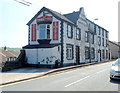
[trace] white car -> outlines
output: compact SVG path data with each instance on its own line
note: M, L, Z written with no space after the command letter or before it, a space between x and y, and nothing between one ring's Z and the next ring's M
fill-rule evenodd
M110 77L111 81L113 79L120 79L120 58L116 60L112 65L110 72Z

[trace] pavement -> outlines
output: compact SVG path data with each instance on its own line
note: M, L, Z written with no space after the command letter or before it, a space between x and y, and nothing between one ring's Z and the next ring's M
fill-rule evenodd
M40 76L44 75L44 73L49 71L52 69L46 68L39 68L29 67L25 67L27 68L23 68L15 69L13 70L0 73L0 79L1 77L0 81L0 85L1 85L14 82L17 81L18 81L31 78L34 77Z
M9 71L0 73L0 87L2 85L6 85L11 83L18 82L31 79L43 76L51 73L58 72L65 70L71 69L74 68L82 67L96 64L102 63L104 62L100 62L98 63L90 63L78 65L66 67L56 69L46 68L39 68L29 67L16 69Z

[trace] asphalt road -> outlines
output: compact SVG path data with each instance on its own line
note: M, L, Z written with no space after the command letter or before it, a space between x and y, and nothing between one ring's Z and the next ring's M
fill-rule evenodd
M2 91L118 91L118 87L120 87L120 81L116 80L112 81L109 79L109 72L112 62L108 62L110 63L106 63L90 66L85 67L73 70L67 71L60 73L46 76L32 80L21 82L14 84L9 85L2 87Z

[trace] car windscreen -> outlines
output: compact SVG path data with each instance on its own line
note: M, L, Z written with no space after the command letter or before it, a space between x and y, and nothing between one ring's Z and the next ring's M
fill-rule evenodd
M120 66L120 60L116 60L115 65L116 66Z

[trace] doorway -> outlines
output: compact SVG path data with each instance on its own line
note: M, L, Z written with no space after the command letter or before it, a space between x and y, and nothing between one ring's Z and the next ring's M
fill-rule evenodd
M78 46L76 46L76 64L80 64L80 47Z

